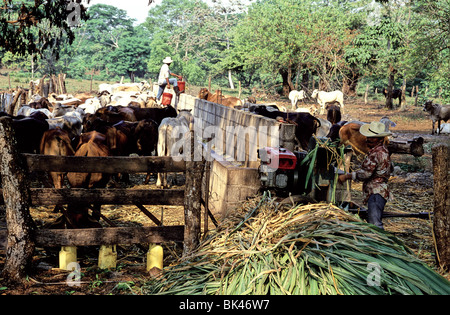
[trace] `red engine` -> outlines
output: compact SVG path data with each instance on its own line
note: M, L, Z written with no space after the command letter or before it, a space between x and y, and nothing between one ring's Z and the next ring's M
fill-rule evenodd
M259 156L263 164L268 168L275 170L294 170L296 166L297 162L297 158L295 154L288 150L284 148L265 147L259 150Z
M261 183L263 187L285 192L291 191L292 192L300 193L304 192L305 186L303 180L303 185L299 184L302 180L300 163L307 153L299 152L294 153L284 148L265 147L258 150L258 155L261 161L259 171Z

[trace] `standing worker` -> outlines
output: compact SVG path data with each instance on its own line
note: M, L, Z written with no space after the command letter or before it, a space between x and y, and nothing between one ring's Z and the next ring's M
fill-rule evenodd
M343 174L338 176L338 180L342 183L349 179L363 181L364 204L367 204L368 210L368 222L375 225L383 230L382 217L386 202L392 199L392 195L388 188L388 180L393 170L389 152L385 144L385 138L392 133L386 132L386 128L384 124L380 122L374 122L361 126L360 133L367 137L367 146L371 149L362 163L361 169L355 172Z
M163 93L166 86L170 89L172 83L174 91L177 97L179 97L180 93L178 86L177 81L174 77L169 79L169 75L175 76L176 77L181 80L183 78L182 77L178 75L171 72L170 72L169 68L170 64L174 61L170 57L166 57L163 61L163 65L161 67L158 79L159 90L156 98L159 103L159 101Z

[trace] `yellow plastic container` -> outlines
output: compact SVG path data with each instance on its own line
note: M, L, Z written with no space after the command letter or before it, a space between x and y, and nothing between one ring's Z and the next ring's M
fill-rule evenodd
M75 246L62 246L60 251L59 254L59 268L64 270L68 270L68 266L70 263L77 262L77 247Z
M99 252L98 263L98 267L101 269L112 269L116 268L117 258L117 256L116 245L102 245L100 248Z
M162 270L163 268L163 249L161 245L157 244L150 244L149 249L147 253L147 263L146 270L148 271L152 269L154 267L156 267Z

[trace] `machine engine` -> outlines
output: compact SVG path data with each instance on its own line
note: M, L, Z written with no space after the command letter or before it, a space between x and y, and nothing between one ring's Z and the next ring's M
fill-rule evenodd
M305 157L307 153L306 151L292 152L284 148L265 147L258 150L258 156L261 161L259 168L260 179L263 187L269 189L273 189L280 193L304 194L310 191L311 187L305 187L306 177L306 165L302 167L301 162Z

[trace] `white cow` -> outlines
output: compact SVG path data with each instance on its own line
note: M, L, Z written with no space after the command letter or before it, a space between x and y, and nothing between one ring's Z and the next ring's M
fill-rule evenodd
M317 101L321 107L320 114L324 114L325 112L325 107L326 103L332 102L336 102L335 101L339 103L341 108L341 111L343 114L344 110L343 94L342 92L338 90L331 92L319 91L316 88L312 93L311 97L313 98L317 98Z
M297 105L298 101L303 100L305 97L305 92L302 90L298 91L296 90L292 90L289 94L289 98L291 101L292 109L298 108L297 107Z
M321 125L317 129L315 133L316 137L320 138L321 137L326 137L329 133L330 129L332 126L331 122L328 121L319 117L316 117L320 122Z
M53 117L52 112L45 108L38 109L32 108L29 106L25 105L21 107L20 108L17 113L17 117L18 116L22 115L27 117L34 113L35 112L41 112L43 113L49 118Z
M81 135L83 126L82 125L82 121L83 121L82 117L79 112L75 111L64 114L66 115L48 119L46 120L49 125L49 129L55 129L59 127L60 129L65 130L69 133L69 138L72 139L76 137Z
M100 93L104 91L108 91L110 94L114 94L118 92L143 92L150 91L151 87L147 81L142 81L139 83L125 83L121 84L119 83L113 84L109 84L105 83L99 84L99 90L98 92Z
M99 109L103 107L101 103L101 101L98 97L94 97L86 100L85 103L78 106L77 109L83 109L85 114L95 114L95 112Z
M450 134L450 123L442 123L440 127L440 130L436 130L436 133L441 134L439 133L446 134Z
M308 114L314 115L315 115L315 114L317 110L315 106L311 106L309 107L300 107L295 109L295 112L310 113Z
M391 127L396 127L396 123L389 119L389 117L385 116L384 116L380 119L380 123L381 121L385 126L385 131L388 132L389 132Z
M187 135L190 135L189 130L189 126L193 119L193 117L189 110L181 110L177 117L167 117L162 120L158 130L157 156L166 156L179 157L184 153L179 151L181 151L183 147L180 143ZM167 173L158 173L156 185L158 187L168 187L167 178Z

